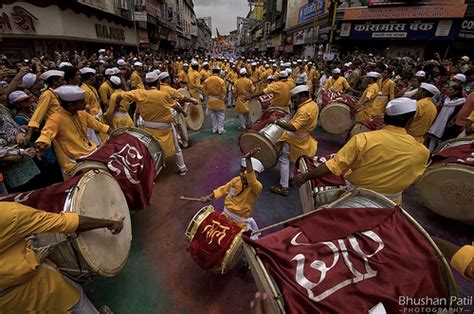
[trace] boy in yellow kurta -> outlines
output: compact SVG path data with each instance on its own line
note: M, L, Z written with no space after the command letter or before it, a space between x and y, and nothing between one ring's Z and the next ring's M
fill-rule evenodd
M64 85L54 90L60 99L61 108L49 117L42 131L40 136L36 141L36 147L41 155L50 147L53 140L55 140L55 145L59 146L68 159L64 161L57 159L64 172L70 171L76 164L76 159L92 153L98 148L87 135L87 129L89 128L104 134L110 133L110 127L99 122L92 116L88 113L84 111L85 107L84 98L84 90L77 86L73 85Z
M341 71L338 67L332 71L332 75L324 84L322 88L322 91L327 92L329 91L339 93L344 93L348 91L354 91L350 86L346 79L342 76L341 75Z
M101 103L103 107L103 110L107 111L109 103L110 98L112 94L114 91L114 89L110 80L111 77L117 74L120 72L118 68L109 68L105 70L105 74L106 80L100 85L99 90L99 94Z
M145 77L149 89L145 90L136 90L122 93L117 96L116 102L120 102L123 100L136 102L138 111L144 121L145 130L152 134L159 142L167 157L175 155L176 164L179 170L179 175L185 176L188 170L184 162L183 154L178 142L176 130L173 125L173 117L170 109L174 109L181 113L185 114L180 107L176 105L171 96L166 92L159 90L159 75L155 72L148 72Z
M223 215L237 225L247 230L257 230L258 228L252 217L253 207L263 189L262 184L258 181L256 173L260 174L265 170L261 162L252 156L259 152L260 148L253 148L240 161L241 166L240 175L234 178L224 185L216 189L210 194L200 198L201 202L206 203L214 199L218 199L225 196Z
M377 82L379 89L378 93L376 97L373 101L371 105L370 115L371 117L380 116L384 116L385 108L388 102L394 99L395 95L395 85L394 81L389 78L389 74L388 69L383 69L381 76Z
M311 136L310 132L316 128L319 113L319 109L315 102L309 96L309 89L307 85L300 85L291 90L292 99L297 107L297 111L289 122L278 120L272 116L268 123L274 123L284 129L285 131L278 141L283 143L279 159L280 167L280 184L271 187L271 191L276 194L287 196L289 192L290 162L294 164L299 157L304 155L311 157L315 155L317 150L317 141Z
M426 83L421 83L420 87L415 97L417 100L417 108L416 113L412 121L407 128L407 132L415 138L419 143L424 143L425 138L426 134L431 127L437 115L437 111L436 107L432 101L432 98L440 93L440 92L434 85Z
M130 86L131 90L140 89L145 89L144 84L141 77L142 77L143 71L143 65L142 63L138 61L134 63L134 70L131 75L130 78Z
M207 107L210 113L212 126L212 133L222 134L226 131L224 129L225 111L226 106L224 100L227 90L225 82L219 75L221 70L220 67L213 67L213 75L205 81L203 86L204 92L208 98Z
M128 112L130 107L130 101L122 100L118 105L116 101L117 96L124 92L121 87L121 79L117 76L113 76L109 79L113 91L110 97L108 109L104 114L105 118L110 121L113 129L124 127L135 127L134 123Z
M429 150L421 144L414 140L412 136L408 135L405 128L416 112L416 101L406 98L396 98L387 105L384 118L386 126L380 130L358 134L350 139L336 154L332 159L308 173L295 176L295 183L299 185L310 179L324 176L329 174L342 175L347 179L349 188L358 187L369 189L381 194L401 205L401 198L402 192L417 180L425 171L429 157Z
M378 116L377 109L373 107L373 103L377 96L379 91L379 86L377 83L377 79L381 75L377 72L370 72L366 74L369 84L365 91L364 91L357 104L357 111L355 115L356 121L359 122L370 120L372 118Z
M191 65L191 70L189 70L187 74L189 91L192 97L198 100L202 99L201 98L202 85L201 84L201 76L199 72L198 73L199 66L197 62L193 62Z
M250 123L249 118L249 96L254 92L255 88L251 80L247 76L247 72L245 68L240 70L240 78L235 81L233 89L233 95L235 98L236 108L236 112L239 114L240 124L239 130L246 130Z
M91 218L77 215L76 213L64 212L60 214L44 212L18 203L10 202L0 202L0 311L7 313L20 313L33 312L42 313L87 312L98 312L82 291L80 285L67 279L57 270L56 266L46 260L42 261L34 251L27 247L25 238L29 236L49 232L56 232L67 234L101 228L108 228L114 234L119 233L123 226L123 219L113 220Z

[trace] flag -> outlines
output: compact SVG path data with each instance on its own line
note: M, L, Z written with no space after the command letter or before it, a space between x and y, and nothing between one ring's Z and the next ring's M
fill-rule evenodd
M283 229L254 241L245 236L243 240L252 245L277 284L285 300L286 312L291 313L366 313L381 301L388 313L410 312L416 310L405 307L399 301L399 297L424 298L449 298L443 287L439 266L439 261L433 248L427 240L404 215L400 209L396 208L328 208L320 210L293 222Z
M225 37L220 34L217 28L216 29L217 41L219 45L226 45L227 43L227 41Z

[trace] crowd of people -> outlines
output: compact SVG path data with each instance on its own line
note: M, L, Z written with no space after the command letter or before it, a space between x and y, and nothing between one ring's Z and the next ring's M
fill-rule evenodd
M443 141L473 132L474 110L474 64L467 55L457 59L442 59L437 55L431 60L409 57L384 57L356 51L338 56L333 60L288 58L246 57L229 58L206 56L157 56L145 53L121 55L110 49L102 49L88 58L84 53L55 52L53 56L45 55L26 60L10 60L3 56L0 77L0 156L2 179L0 194L28 191L60 182L76 166L78 158L89 155L95 151L113 130L122 127L135 127L138 120L142 120L143 127L159 141L167 157L175 157L178 175L188 174L182 151L183 142L173 123L175 113L187 115L187 106L205 104L211 120L211 131L217 135L225 133L225 115L230 112L239 114L239 130L245 131L252 127L249 117L249 101L264 95L273 95L268 109L281 111L288 116L281 118L271 115L264 124L274 124L283 129L282 148L279 152L280 182L269 189L277 195L288 196L290 184L300 185L311 179L328 175L344 176L348 186L369 188L401 204L403 191L420 177L426 169L430 153ZM317 126L322 96L327 93L350 94L359 98L354 109L355 121L364 121L383 117L385 125L382 129L357 135L350 139L333 158L305 174L293 175L291 168L300 156L316 156L318 149L318 141L311 133ZM200 200L205 203L220 197L226 196L224 214L242 228L256 229L252 216L252 208L263 188L256 176L264 171L263 166L254 156L261 148L255 147L241 162L241 175ZM51 220L50 224L34 231L58 230L62 232L107 227L116 233L122 229L119 222L104 221L83 226L75 217L41 217L23 208L16 208L26 218ZM472 260L459 266L461 273L472 276ZM10 293L0 278L0 295ZM179 92L179 88L187 89L190 98ZM78 300L76 296L67 307L72 308ZM26 235L26 231L18 235L17 240ZM0 245L0 256L5 252Z

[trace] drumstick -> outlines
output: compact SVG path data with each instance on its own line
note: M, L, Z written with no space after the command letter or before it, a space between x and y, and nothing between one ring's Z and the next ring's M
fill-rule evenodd
M201 201L200 198L188 197L184 196L180 196L181 201L182 200L195 201Z

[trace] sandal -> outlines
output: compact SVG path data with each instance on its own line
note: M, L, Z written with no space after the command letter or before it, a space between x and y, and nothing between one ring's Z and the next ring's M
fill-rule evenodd
M288 196L289 194L289 189L287 188L285 188L280 185L275 185L277 186L272 186L270 189L270 191L276 194L278 194L284 196Z

